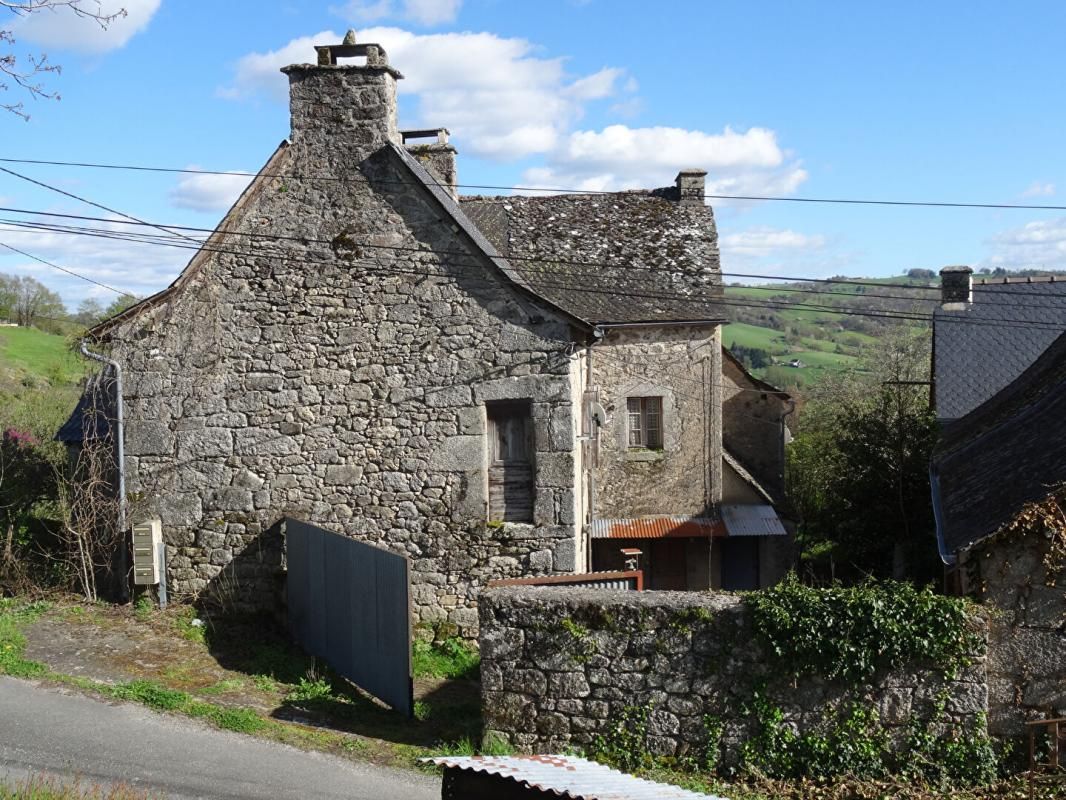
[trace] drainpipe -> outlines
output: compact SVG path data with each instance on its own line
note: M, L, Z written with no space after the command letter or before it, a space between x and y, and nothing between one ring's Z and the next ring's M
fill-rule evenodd
M118 508L118 529L120 533L119 558L119 568L121 579L121 600L126 603L129 598L127 579L126 524L126 508L127 504L125 484L123 391L121 367L118 362L96 353L91 352L86 341L82 340L80 349L84 356L112 367L116 377L116 429L118 484L119 503Z
M595 514L597 490L596 478L594 465L586 464L585 467L588 481L589 495L585 542L586 567L588 571L592 571L593 549L591 538L591 533L587 533L589 525L595 520ZM606 332L602 327L598 326L593 329L593 339L586 344L586 376L585 395L593 384L593 346L604 339ZM587 417L588 428L591 441L595 442L599 432L593 434L594 421L591 417L591 410L587 402L583 402L583 410Z

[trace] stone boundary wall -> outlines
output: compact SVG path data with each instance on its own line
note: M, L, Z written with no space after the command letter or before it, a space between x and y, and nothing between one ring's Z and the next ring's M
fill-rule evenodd
M983 657L951 681L934 669L921 667L878 675L866 684L851 689L814 678L794 679L777 668L755 640L747 609L739 596L721 593L637 592L521 587L485 590L479 599L482 694L486 734L499 734L522 752L546 753L585 748L620 719L631 706L648 708L647 741L650 752L673 757L701 751L707 740L705 717L709 714L722 724L720 751L723 764L735 763L741 744L754 734L757 723L745 707L756 687L765 686L764 697L782 710L785 723L802 732L823 724L827 712L854 701L875 709L888 732L902 734L912 718L982 730L988 709L988 688ZM940 719L934 709L939 698L947 701Z

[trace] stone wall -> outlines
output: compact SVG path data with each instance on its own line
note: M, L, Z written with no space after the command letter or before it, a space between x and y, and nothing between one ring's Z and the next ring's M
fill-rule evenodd
M1026 720L1066 716L1066 582L1061 572L1050 576L1045 561L1051 540L1042 533L1017 531L999 536L978 545L967 555L968 571L975 580L974 592L980 601L999 610L990 615L990 649L988 661L989 684L992 703L990 729L1001 736L1022 734Z
M735 358L727 354L722 363L723 391L723 447L740 462L779 503L784 498L784 456L782 418L791 407L787 395L774 391L773 387L747 373Z
M721 416L706 409L720 409L721 348L718 327L675 326L609 330L603 340L591 349L592 383L606 412L606 422L598 432L598 463L594 469L596 482L595 518L627 518L658 514L701 516L721 498ZM627 397L662 396L663 449L631 451L628 442Z
M573 570L575 562L575 436L570 321L513 287L462 232L442 222L442 210L388 147L397 143L394 75L386 70L304 66L292 68L292 144L283 145L222 226L227 230L282 238L219 237L193 260L172 290L110 330L107 343L126 371L128 486L135 498L132 521L158 515L163 521L171 591L180 598L207 596L244 610L276 603L285 552L277 522L288 515L406 554L412 559L416 622L453 622L469 635L476 630L475 594L490 579ZM533 524L486 525L485 402L498 399L529 400L535 432L536 496Z
M671 756L697 752L706 744L705 715L711 715L724 724L720 747L724 763L735 763L739 746L754 733L754 720L744 709L756 686L765 685L764 696L783 710L784 722L802 731L819 726L828 710L853 700L878 710L882 726L899 733L912 717L932 721L938 696L946 694L945 716L937 721L973 729L989 707L984 661L979 659L953 681L922 665L879 676L853 690L811 678L793 679L780 673L755 641L743 601L736 595L707 593L633 592L516 587L486 591L479 599L483 705L486 731L499 733L521 751L544 753L584 748L633 707L648 707L648 746L655 754Z

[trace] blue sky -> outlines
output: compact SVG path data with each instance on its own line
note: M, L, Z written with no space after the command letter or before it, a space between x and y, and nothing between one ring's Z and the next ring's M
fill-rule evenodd
M380 41L401 72L401 127L447 126L459 151L460 183L602 189L668 185L681 166L707 167L709 191L722 193L1066 205L1066 108L1064 100L1066 5L1060 2L821 3L611 0L362 0L196 3L189 0L104 0L105 9L124 5L130 14L105 32L62 12L17 21L0 17L0 29L14 26L17 54L46 52L64 71L45 80L62 101L35 101L10 88L0 100L25 100L30 122L0 114L0 156L255 171L289 132L282 64L313 59L312 47L356 27L361 41ZM794 276L881 275L961 263L983 266L1066 268L1066 211L913 209L715 201L725 271ZM144 219L209 227L219 220L242 180L21 165L7 166ZM11 232L0 222L0 240L123 289L144 295L171 282L189 255L183 251L81 237ZM95 214L94 210L0 173L0 206ZM87 295L109 300L108 292L14 255L0 256L0 271L32 274L59 290L72 308Z

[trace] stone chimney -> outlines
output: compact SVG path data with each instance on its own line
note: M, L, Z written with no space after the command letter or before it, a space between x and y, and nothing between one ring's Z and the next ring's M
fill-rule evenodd
M972 276L973 270L967 266L947 266L940 270L941 282L941 301L943 307L954 306L961 307L972 302Z
M706 170L692 168L681 170L675 179L679 197L680 205L704 205L705 182Z
M342 149L359 162L391 141L399 145L402 141L397 126L397 82L403 75L390 66L384 49L379 44L356 44L355 31L349 31L341 44L316 46L317 64L296 64L281 68L290 80L291 138L294 146L336 151ZM359 59L361 63L339 63L339 59Z
M401 131L402 140L408 151L415 157L437 182L447 190L454 200L458 201L456 157L457 152L455 147L449 143L449 131L445 128ZM414 140L430 138L436 140L429 143L410 143Z

